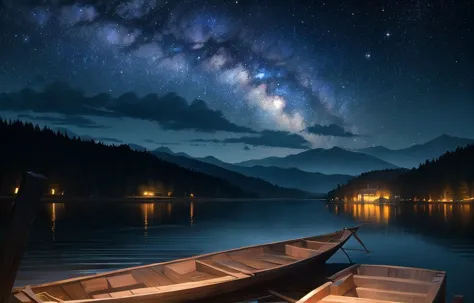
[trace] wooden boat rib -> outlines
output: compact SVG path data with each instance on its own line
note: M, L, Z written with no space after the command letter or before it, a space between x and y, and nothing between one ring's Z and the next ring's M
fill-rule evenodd
M396 303L407 302L412 303L445 302L446 277L445 272L425 269L405 267L380 265L360 265L356 264L340 272L329 278L332 282L326 283L312 291L297 302L298 303Z
M316 236L236 249L167 262L129 268L115 271L32 286L28 286L14 289L12 293L13 301L25 303L54 302L61 302L65 301L73 303L99 302L177 302L190 301L227 293L277 278L297 270L324 263L357 231L358 227L342 229L333 233Z

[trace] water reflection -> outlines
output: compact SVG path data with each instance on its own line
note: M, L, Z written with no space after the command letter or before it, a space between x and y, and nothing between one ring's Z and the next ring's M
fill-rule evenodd
M390 205L363 204L334 204L329 206L329 209L337 215L342 214L351 214L353 218L362 221L371 221L377 223L389 223L390 217L397 214L397 209Z
M192 225L194 222L194 203L192 200L190 203L190 224Z
M57 239L55 238L56 232L56 225L57 215L61 216L64 211L64 203L51 203L46 205L49 209L49 210L51 221L51 232L52 240L53 242Z
M389 224L391 220L398 221L402 218L406 219L408 217L419 216L441 226L445 223L452 222L466 226L472 225L474 220L474 213L470 204L436 203L425 203L403 204L394 205L390 204L381 205L377 204L358 204L349 203L345 204L329 204L327 209L337 215L349 215L353 218L359 221L364 221L382 224Z
M93 203L59 203L45 204L38 213L28 247L18 275L18 284L37 283L66 278L76 275L87 274L186 257L193 255L232 248L312 235L331 231L363 222L373 222L360 230L360 236L372 252L370 256L353 251L349 253L352 260L359 263L375 263L432 268L449 271L448 289L452 293L461 293L474 298L474 292L465 276L474 272L474 210L472 205L426 203L393 205L357 204L328 204L318 201L250 201L234 202L186 201L182 202L126 203L117 204ZM6 205L0 208L0 226L9 211ZM331 262L346 262L347 258L340 252ZM348 248L358 248L357 243L348 243Z

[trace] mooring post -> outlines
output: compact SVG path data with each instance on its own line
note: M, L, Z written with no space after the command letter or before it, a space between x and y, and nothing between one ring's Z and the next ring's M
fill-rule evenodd
M38 205L45 188L47 177L30 172L26 172L23 176L17 197L13 202L10 221L5 231L4 237L0 241L0 303L7 303L9 300L21 259L25 250L30 232L31 226L34 220Z

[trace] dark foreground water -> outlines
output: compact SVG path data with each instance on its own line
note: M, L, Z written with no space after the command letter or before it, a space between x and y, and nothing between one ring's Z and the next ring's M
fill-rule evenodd
M247 201L243 202L213 202L133 204L59 204L43 204L36 219L27 252L22 262L16 285L36 283L68 277L157 262L243 246L319 234L362 223L368 223L358 233L372 253L368 256L360 252L348 252L353 261L359 263L371 263L421 267L445 270L448 274L448 295L464 294L467 302L474 302L474 288L470 274L474 273L474 205L425 204L396 206L352 205L329 205L321 201ZM340 251L328 262L339 263L347 262L347 257ZM9 203L3 203L0 208L0 222L5 222ZM345 247L360 248L355 240L351 240Z

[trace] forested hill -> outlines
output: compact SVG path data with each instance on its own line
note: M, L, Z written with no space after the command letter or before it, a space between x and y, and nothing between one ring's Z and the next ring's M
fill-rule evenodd
M474 197L474 144L451 152L447 152L435 161L427 161L416 169L410 171L400 177L400 183L402 187L402 192L404 196L415 197L419 199L433 199L460 200L467 200Z
M402 198L411 199L442 201L462 201L473 200L474 194L474 144L466 147L460 148L452 152L447 152L437 159L432 161L427 161L417 168L410 170L401 169L395 170L376 171L365 173L351 180L345 185L343 185L329 193L329 197L351 197L362 188L369 186L380 186L389 188L393 194L400 194Z
M224 180L201 173L189 170L159 159L146 152L133 151L127 146L108 146L90 141L72 138L45 128L41 129L33 124L18 122L6 122L0 119L0 140L1 144L0 171L0 195L11 194L20 181L22 173L26 171L33 171L47 176L51 186L53 185L68 196L113 196L117 197L139 194L143 188L151 188L155 191L167 193L172 192L173 196L180 197L193 193L197 197L255 197L253 193L248 193Z

